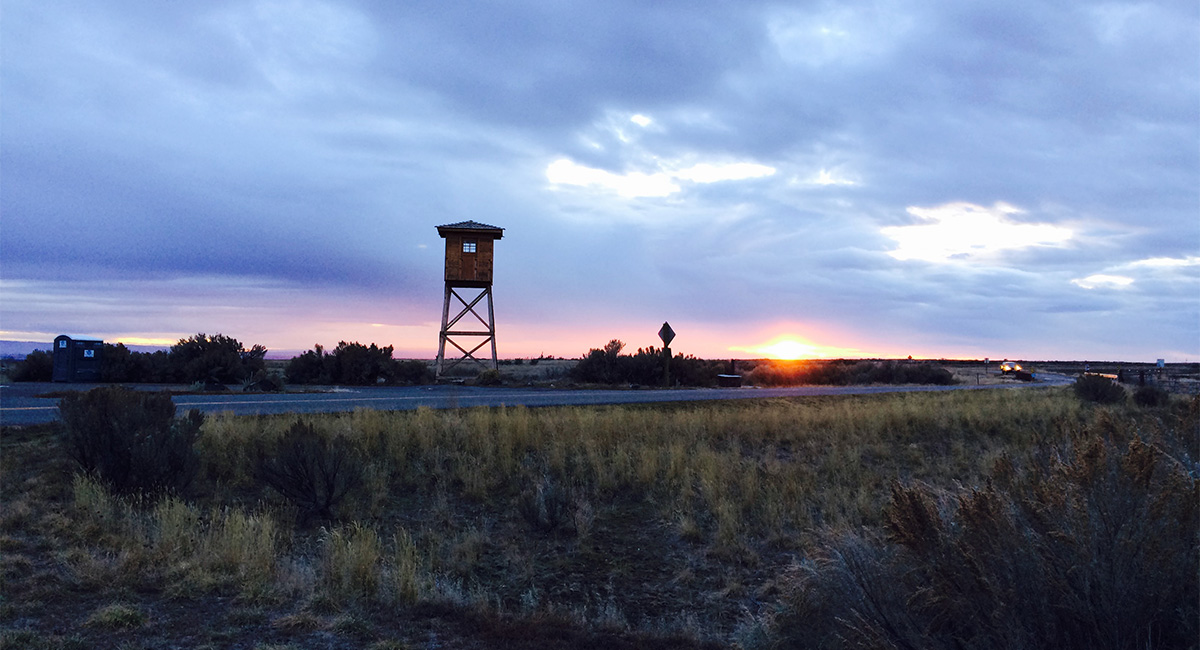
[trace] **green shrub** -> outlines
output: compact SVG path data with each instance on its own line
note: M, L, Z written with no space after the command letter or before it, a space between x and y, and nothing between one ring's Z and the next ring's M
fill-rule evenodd
M186 339L182 339L171 347L167 356L171 370L176 380L187 382L207 381L212 380L223 384L240 382L265 367L266 347L255 345L247 351L237 339L220 334L211 336L201 333Z
M337 507L350 492L362 484L365 462L361 453L344 436L326 436L316 431L312 424L299 420L278 440L274 450L260 450L256 462L256 472L258 477L296 507L299 521L303 524L313 518L334 519Z
M374 385L381 382L391 383L396 382L415 384L426 383L433 378L428 365L420 361L400 361L392 358L393 346L380 347L373 343L367 345L342 341L329 353L320 345L315 345L313 350L307 351L290 360L286 368L287 382L300 384Z
M614 338L601 349L591 349L570 371L571 378L579 382L610 384L631 384L653 386L662 386L664 374L664 358L662 349L651 346L645 349L639 348L634 355L620 355L625 343ZM717 375L722 372L727 362L702 360L690 355L673 354L670 363L670 383L688 386L716 386Z
M288 382L295 384L328 384L333 382L330 373L331 367L327 367L326 360L326 353L320 344L314 346L313 350L306 351L300 355L291 359L286 366L285 375Z
M1170 393L1166 390L1157 386L1141 386L1134 391L1133 396L1134 401L1137 405L1145 407L1159 407L1168 405L1170 402Z
M601 349L591 349L571 371L571 377L577 381L593 383L616 383L622 379L617 368L618 358L625 344L617 339L612 339Z
M176 409L168 393L141 392L121 387L102 387L83 393L70 393L60 401L61 433L65 448L84 472L94 474L116 493L179 491L185 490L195 475L198 464L194 444L204 420L203 413L193 409L182 419L175 419Z
M423 384L428 383L433 380L433 372L426 362L418 360L407 360L403 361L395 361L393 369L393 378L396 383L419 384Z
M1126 399L1126 392L1124 388L1107 377L1096 375L1085 375L1079 377L1074 383L1073 388L1077 397L1084 400L1104 404L1112 404L1122 402Z
M917 384L924 385L950 385L955 383L952 373L944 368L925 362L907 362L887 361L880 363L867 365L863 373L866 376L853 383ZM862 368L863 363L855 365L855 369Z
M171 370L169 353L163 350L146 353L131 351L122 343L112 344L104 343L101 359L101 381L113 383L160 383L176 381L176 374Z
M53 358L50 353L42 350L33 350L21 361L16 363L10 379L15 382L51 382L53 377Z
M369 347L356 342L348 343L341 341L331 354L334 369L331 374L335 383L351 385L374 385L382 381L390 381L393 362L392 356L393 346L378 347L373 342Z

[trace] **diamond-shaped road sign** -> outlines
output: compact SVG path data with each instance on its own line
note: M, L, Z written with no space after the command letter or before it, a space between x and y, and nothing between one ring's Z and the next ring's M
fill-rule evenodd
M667 322L664 322L658 333L659 337L664 342L664 346L668 347L675 336L675 333Z

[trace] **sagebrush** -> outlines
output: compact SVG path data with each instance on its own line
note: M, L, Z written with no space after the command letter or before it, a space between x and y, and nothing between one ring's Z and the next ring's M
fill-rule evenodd
M269 446L258 448L255 474L261 481L277 492L296 508L300 522L307 522L314 518L331 520L335 518L338 505L363 482L364 462L361 452L344 436L330 436L319 433L310 422L298 420L279 438Z
M1070 430L1064 442L1040 447L1032 458L1019 465L1003 455L983 485L943 490L918 483L893 485L882 531L865 535L845 532L829 535L821 553L795 567L787 610L778 620L777 633L786 643L808 648L1062 648L1130 650L1137 648L1195 648L1200 637L1200 591L1197 586L1197 559L1200 524L1200 466L1195 455L1196 420L1193 414L1179 423L1145 429L1103 413L1086 427Z
M1092 375L1086 374L1079 377L1073 384L1073 389L1077 397L1084 400L1104 404L1113 404L1125 401L1127 394L1123 387L1109 378L1099 375Z
M61 433L65 448L84 473L94 474L117 493L182 491L190 485L199 465L194 445L204 420L203 414L193 409L183 418L175 419L176 409L169 394L137 391L120 387L103 387L80 393L70 393L60 400Z

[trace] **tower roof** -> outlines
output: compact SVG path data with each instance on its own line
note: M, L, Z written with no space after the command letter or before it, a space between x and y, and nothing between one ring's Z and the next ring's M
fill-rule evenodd
M448 232L456 232L468 231L480 234L486 234L493 235L496 240L502 238L504 229L498 227L469 220L451 224L441 225L437 227L440 236L445 237Z

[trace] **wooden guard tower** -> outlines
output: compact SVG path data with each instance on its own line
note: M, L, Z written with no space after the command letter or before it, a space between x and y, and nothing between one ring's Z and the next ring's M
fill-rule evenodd
M482 366L498 369L492 294L494 241L503 237L503 228L471 221L466 221L437 227L440 236L446 239L445 270L445 286L436 373L439 378L444 371L468 359ZM491 360L489 364L475 356L476 351L491 342ZM447 342L463 354L447 365L445 354ZM449 316L452 298L457 300L462 307L454 317ZM487 311L485 319L476 309L485 297ZM474 320L468 319L466 328L459 324L469 314ZM470 340L461 344L455 338ZM477 339L481 339L472 347L467 347ZM483 328L474 326L476 320Z

